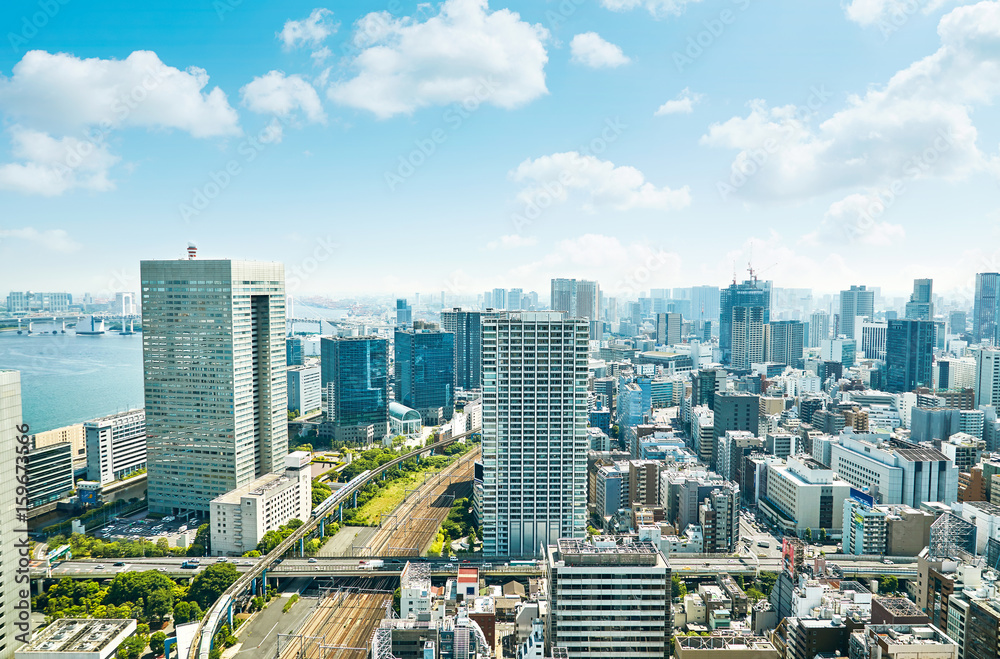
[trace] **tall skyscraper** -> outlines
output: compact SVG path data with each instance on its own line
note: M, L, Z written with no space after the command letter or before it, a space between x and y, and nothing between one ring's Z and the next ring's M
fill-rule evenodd
M406 328L412 327L413 320L412 313L412 307L408 304L406 299L396 299L396 326Z
M286 365L290 367L304 365L305 349L304 340L300 337L288 337L286 340Z
M484 318L495 316L497 312L476 311L464 310L458 307L441 313L442 330L454 334L454 367L456 387L463 390L480 389L482 380L482 324Z
M771 282L759 280L755 278L739 284L734 283L727 288L722 290L720 296L720 313L719 317L720 341L719 345L722 352L722 359L724 364L731 363L734 343L733 312L736 307L758 307L762 309L762 323L770 323Z
M727 431L745 431L757 435L759 431L760 407L760 398L756 395L741 393L717 392L714 398L714 434L716 438L723 437ZM711 465L714 470L717 466L719 458L718 453L718 443L713 446Z
M570 279L551 279L551 310L565 312L569 318L585 318L589 321L600 321L600 300L601 296L599 283L595 281ZM595 330L591 325L590 338L600 338L599 334L595 337Z
M658 313L656 319L656 336L655 340L658 345L675 345L681 342L682 325L683 321L681 314L677 313Z
M332 338L325 337L321 339L321 359L322 383L327 392L327 407L335 427L334 437L336 441L363 443L369 440L380 440L388 431L388 340L377 337L362 337Z
M691 319L695 321L706 321L718 322L720 315L720 291L718 287L710 286L695 286L690 289L691 313Z
M950 334L958 335L966 333L967 321L967 314L963 311L952 311L949 316L949 325L948 330Z
M892 393L909 392L918 387L933 387L932 365L935 330L934 322L929 321L907 320L890 320L888 324L886 335L887 390Z
M142 310L149 509L155 513L174 513L191 510L207 513L211 499L244 485L265 474L283 470L287 446L285 314L285 271L281 263L194 259L193 247L189 260L141 261Z
M973 317L973 342L991 342L996 345L997 331L998 295L1000 295L1000 273L977 273L976 282Z
M793 367L804 358L804 341L805 325L799 321L776 321L765 326L765 361L782 363Z
M481 509L477 511L483 528L484 556L539 556L543 546L557 542L561 538L584 538L586 533L587 497L587 362L589 334L586 321L554 312L507 313L483 321L483 451L484 477Z
M0 581L4 586L4 594L0 599L0 659L12 659L16 648L22 645L14 638L23 632L14 625L18 622L18 590L29 590L27 582L22 586L17 585L16 578L20 556L15 543L20 540L27 544L26 533L17 534L16 530L25 526L17 521L17 450L21 444L18 439L23 434L17 429L22 423L22 410L20 372L13 370L0 369L0 503Z
M492 299L493 307L497 309L506 309L508 305L507 294L506 289L500 288L494 288L492 291Z
M906 319L919 320L933 320L933 279L914 279L913 292L905 308L905 315Z
M394 350L395 400L419 412L425 425L436 425L451 419L454 413L455 397L455 382L454 333L434 330L422 330L404 331L397 329L395 333Z
M507 309L513 311L517 311L522 309L523 290L519 288L511 288L507 294Z
M830 338L830 315L825 311L817 311L810 316L809 331L809 347L818 347L821 341Z
M750 306L752 307L738 306L733 308L732 319L732 350L730 363L734 370L749 370L753 363L763 362L765 353L764 344L764 317L765 311L762 307Z
M850 289L841 291L840 298L839 333L850 339L855 339L855 317L864 316L874 319L874 290L870 290L863 286L852 285Z

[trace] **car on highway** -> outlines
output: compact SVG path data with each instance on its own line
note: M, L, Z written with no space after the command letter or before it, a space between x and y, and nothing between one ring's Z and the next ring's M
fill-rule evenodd
M227 557L223 556L221 556L216 559L217 564L218 563L223 563L228 562L228 561Z
M124 567L126 564L123 562L116 562L112 565L115 567Z
M308 563L316 563L318 562L316 558L309 558L308 561Z
M445 570L446 569L454 569L455 567L456 566L452 563L448 563L444 565Z
M94 568L99 570L104 569L105 566L102 564L96 564Z

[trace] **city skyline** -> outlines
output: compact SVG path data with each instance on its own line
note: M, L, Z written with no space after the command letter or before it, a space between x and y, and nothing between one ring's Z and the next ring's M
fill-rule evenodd
M996 120L983 111L998 91L987 52L995 36L972 28L1000 17L997 1L936 3L892 22L889 1L808 7L789 0L766 6L743 0L724 3L545 3L456 0L427 5L395 0L327 8L303 3L254 8L244 3L149 3L150 22L70 3L36 26L34 3L9 3L0 14L13 29L0 59L0 194L10 218L0 230L0 255L13 266L12 288L52 289L72 275L85 290L137 288L135 253L153 241L168 246L148 258L171 258L191 240L212 256L288 263L290 293L410 294L414 290L468 294L498 286L540 290L552 276L598 280L608 296L652 286L726 285L751 259L766 278L833 292L847 286L861 267L888 292L905 296L914 278L932 277L940 294L971 296L975 272L999 270L989 245L956 244L957 258L941 262L931 228L946 217L951 231L981 231L995 238L999 216L992 196L998 159ZM451 254L406 274L389 270L356 278L375 239L415 226L408 247ZM412 64L382 73L371 67L377 46ZM457 33L491 41L496 55L468 56ZM276 217L294 218L273 242L258 239ZM61 168L64 155L83 150L87 157ZM435 44L447 41L460 44L449 54ZM530 203L547 206L529 219ZM503 263L487 273L479 265Z

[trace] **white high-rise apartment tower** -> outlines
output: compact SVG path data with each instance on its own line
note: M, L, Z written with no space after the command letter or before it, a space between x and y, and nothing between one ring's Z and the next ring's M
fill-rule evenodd
M989 348L974 349L976 362L975 379L975 406L985 405L1000 406L1000 350Z
M18 527L24 528L26 524L17 522L16 489L18 485L16 469L18 438L22 433L17 429L22 423L20 372L13 370L0 369L0 582L2 589L0 600L0 659L10 659L14 657L15 649L21 645L16 636L26 633L15 627L19 613L18 604L27 604L29 610L20 610L30 613L30 599L20 595L31 590L28 583L20 584L16 579L20 556L16 547L18 540L27 543L27 533L16 533Z
M193 247L188 260L142 261L141 270L149 509L154 513L173 513L190 510L208 513L211 500L266 474L283 470L287 447L287 415L285 355L285 277L282 263L194 259Z
M483 529L485 556L541 556L544 547L563 538L582 538L586 536L588 325L587 320L566 318L560 312L519 312L483 319L483 435L482 454L484 469L482 508L478 512Z

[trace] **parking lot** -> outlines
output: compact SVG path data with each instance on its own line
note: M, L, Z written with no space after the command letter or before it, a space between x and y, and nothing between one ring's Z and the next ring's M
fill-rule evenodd
M193 516L180 518L173 516L167 516L160 519L150 518L143 513L139 515L121 519L115 519L95 532L95 536L110 541L127 539L135 541L143 539L155 542L161 538L166 538L171 546L176 546L181 535L186 535L192 540L198 527L203 521L199 518Z

